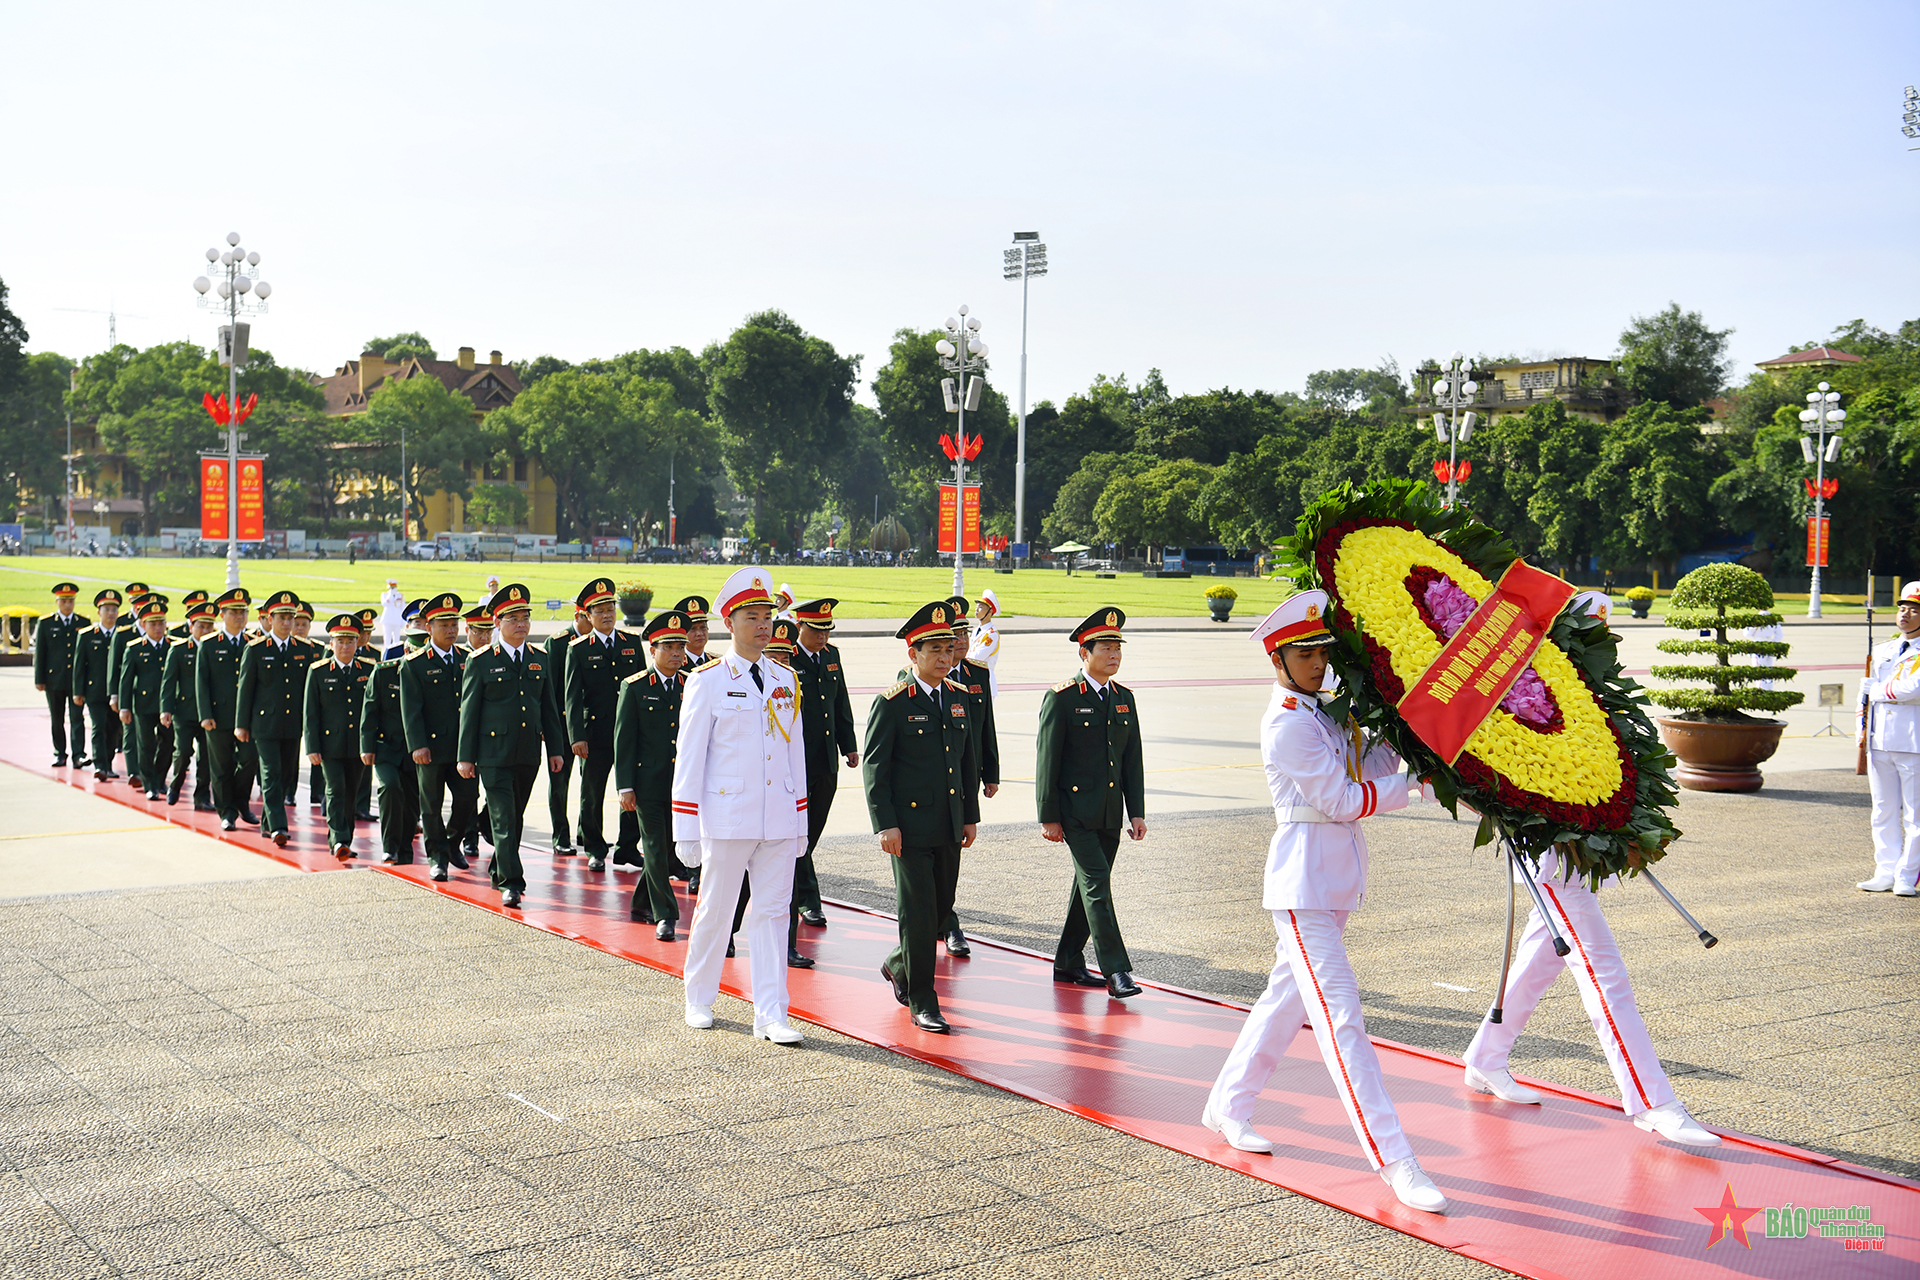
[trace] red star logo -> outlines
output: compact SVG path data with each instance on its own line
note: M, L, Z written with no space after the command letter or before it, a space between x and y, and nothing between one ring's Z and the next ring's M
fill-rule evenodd
M1720 1204L1712 1206L1695 1207L1695 1211L1707 1218L1712 1225L1706 1248L1710 1249L1730 1232L1736 1236L1743 1247L1751 1249L1745 1226L1747 1220L1761 1210L1757 1207L1742 1208L1737 1205L1729 1182L1726 1186Z

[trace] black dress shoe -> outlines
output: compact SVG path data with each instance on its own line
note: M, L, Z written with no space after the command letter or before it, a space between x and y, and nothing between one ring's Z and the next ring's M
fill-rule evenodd
M657 923L649 910L644 908L630 908L630 921L650 925Z
M90 757L81 755L75 757L73 761L74 767L83 769L89 767L92 763Z
M727 945L725 954L727 958L735 958L736 952L735 944L730 940Z
M145 797L148 801L157 803L162 801L164 797L161 792L154 790L149 790L145 792Z
M502 891L502 908L518 908L522 901L522 894L520 890L512 888L507 888Z
M1129 971L1116 971L1107 976L1105 984L1111 996L1116 999L1126 999L1141 993L1141 989L1132 978Z
M970 956L971 950L969 942L961 929L956 927L946 935L945 944L947 952L950 956L964 958Z
M217 811L215 806L209 802L196 800L193 805L193 810L196 812L208 813Z
M442 865L437 865L432 868L429 879L436 882L444 882L448 880L449 876L447 868Z
M52 767L58 768L67 766L67 757L63 756L56 756L52 762Z
M576 851L571 845L564 842L556 841L552 847L553 855L557 857L575 857Z
M920 1029L931 1033L944 1034L950 1033L951 1028L947 1021L940 1015L936 1013L914 1013L912 1017L913 1024Z
M787 959L787 964L789 968L809 969L815 966L815 960L797 951L797 949L789 948Z
M656 940L667 942L676 941L675 921L669 920L664 920L657 923L655 935Z
M617 849L611 861L617 866L642 866L642 859L638 851Z
M412 865L415 860L411 850L393 856L391 860L396 865Z
M467 858L475 859L479 858L478 847L478 835L468 835L460 846L460 851L464 853ZM464 863L457 864L464 867Z
M697 868L692 871L687 881L687 892L690 897L697 897L700 891L701 871Z
M235 830L238 824L237 818L232 816L228 816L221 819L221 828L225 831L231 831Z
M821 910L803 910L799 915L800 921L813 927L824 928L828 925L826 918Z
M896 976L884 962L880 968L881 975L890 983L896 1001L905 1008L909 1002L908 989L904 978Z
M289 843L289 833L283 830L272 834L271 838L273 843L278 847L283 848Z
M240 821L250 825L259 825L259 819L249 809L242 809L238 816Z
M596 872L600 872L605 870L607 863L603 856L595 855L590 857L587 864L590 871Z
M1057 983L1064 983L1090 987L1102 987L1106 985L1105 980L1093 974L1084 967L1074 970L1063 970L1056 967L1053 972L1053 980Z
M99 771L96 776L102 780L119 780L122 775L108 768L107 770Z
M179 798L182 788L182 783L172 783L168 788L166 795L166 803L170 806L178 803Z
M376 821L376 817L373 813L365 811L360 811L355 813L355 821L360 822L371 823Z

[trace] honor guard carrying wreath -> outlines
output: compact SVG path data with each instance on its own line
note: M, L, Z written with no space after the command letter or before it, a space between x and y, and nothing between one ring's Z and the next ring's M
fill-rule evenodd
M1920 582L1909 582L1901 591L1896 617L1897 634L1873 649L1871 678L1861 684L1858 732L1866 748L1872 805L1871 824L1875 857L1874 876L1857 883L1857 889L1912 897L1920 893L1915 881L1920 878Z
M607 779L614 766L615 720L621 681L646 668L645 646L639 633L614 626L617 612L615 584L607 577L587 583L576 598L576 607L589 623L588 630L570 639L565 658L562 718L580 774L580 798L576 834L589 859L589 871L605 870L610 848L604 832ZM638 815L621 808L612 860L617 865L641 865Z
M756 891L746 920L756 1036L780 1043L799 1043L804 1037L788 1024L787 967L782 949L795 861L805 847L807 805L805 743L793 673L762 655L772 633L773 589L763 569L747 568L731 574L718 597L719 612L733 639L728 656L706 664L689 678L683 698L672 798L674 834L682 863L700 863L705 888L696 907L685 968L686 1022L696 1028L710 1028L742 876L750 873Z
M519 907L526 887L520 852L525 810L543 763L551 776L560 773L566 748L545 652L528 643L532 609L526 586L512 582L499 590L488 604L497 631L492 648L468 656L463 671L457 768L461 778L480 780L490 818L494 851L489 868L493 885L501 891L503 908Z
M1074 881L1053 964L1055 982L1107 988L1112 997L1123 1000L1139 993L1112 901L1111 876L1124 824L1133 841L1145 839L1144 784L1138 709L1132 692L1112 679L1121 664L1125 614L1116 607L1102 607L1071 632L1084 668L1079 676L1060 682L1041 697L1035 790L1043 838L1066 844L1074 866ZM1084 949L1090 937L1104 977L1092 975L1085 965Z
M77 765L84 766L89 759L85 735L84 705L72 700L73 656L76 641L87 628L87 620L77 613L75 606L79 588L74 582L59 582L52 589L56 611L37 621L33 643L33 678L36 690L44 693L49 714L55 767L62 767L68 764L69 744Z
M614 731L614 781L621 810L636 818L643 847L643 866L630 903L630 920L654 924L656 940L675 941L679 912L670 877L681 867L674 850L672 823L672 792L684 682L683 672L687 615L668 609L648 622L642 635L649 645L652 669L628 675L619 688Z
M942 1014L934 982L937 938L953 906L963 849L972 845L979 820L978 777L972 723L978 705L961 684L948 678L957 658L957 645L950 602L938 601L922 606L895 635L908 643L909 675L873 701L866 730L864 780L871 821L883 853L888 854L896 890L898 943L880 967L898 1002L908 1008L917 1029L943 1034L952 1029Z
M426 642L398 660L397 679L399 702L408 757L415 772L415 792L431 879L445 881L449 865L465 870L471 866L462 846L472 839L477 820L479 782L456 770L459 747L462 679L470 654L454 642L463 601L453 593L442 593L427 600L414 620L424 628ZM451 817L442 810L451 795Z
M331 852L341 860L351 859L362 768L360 719L366 699L366 686L375 664L360 655L361 637L357 618L348 612L333 616L326 625L332 652L308 667L303 715L308 760L323 770L324 808Z
M1271 912L1279 942L1267 989L1250 1012L1202 1111L1202 1123L1240 1151L1271 1152L1274 1145L1251 1124L1255 1103L1304 1021L1310 1024L1343 1108L1369 1162L1406 1206L1434 1213L1445 1211L1446 1199L1420 1168L1385 1088L1378 1057L1364 1025L1358 988L1343 942L1344 925L1364 898L1368 861L1359 819L1408 806L1410 784L1399 756L1383 743L1363 745L1353 724L1333 721L1319 701L1333 637L1326 625L1327 593L1313 589L1293 594L1254 628L1253 638L1268 654L1278 681L1261 722L1261 751L1277 820L1264 875L1263 906Z

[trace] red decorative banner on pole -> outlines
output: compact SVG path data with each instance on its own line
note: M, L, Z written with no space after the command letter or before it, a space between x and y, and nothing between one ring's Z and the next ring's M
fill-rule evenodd
M980 500L980 487L977 483L957 487L949 482L939 485L939 552L947 554L954 553L956 540L962 553L977 553L982 550Z
M1482 603L1405 694L1397 707L1415 733L1451 766L1469 738L1500 703L1546 637L1546 631L1577 590L1564 580L1516 560L1503 574L1493 593Z
M238 537L240 541L263 541L265 536L264 519L263 459L256 457L243 457L240 461L237 493Z
M208 541L224 541L228 535L228 459L223 455L202 455L200 483L201 509L201 538Z
M1830 527L1830 517L1807 517L1807 558L1806 563L1808 567L1827 567L1828 561Z

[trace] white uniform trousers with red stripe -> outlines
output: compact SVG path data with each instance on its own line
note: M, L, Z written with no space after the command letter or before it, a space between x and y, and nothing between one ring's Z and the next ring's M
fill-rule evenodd
M702 840L701 892L696 901L684 974L685 998L690 1005L711 1006L717 997L743 875L750 875L753 891L742 930L746 934L756 1029L788 1018L787 954L788 916L796 857L804 849L805 840L706 839Z
M1349 911L1295 908L1272 911L1277 932L1276 961L1267 989L1252 1010L1213 1088L1211 1101L1216 1115L1251 1123L1257 1099L1303 1024L1309 1021L1338 1096L1366 1156L1375 1169L1413 1155L1385 1086L1377 1054L1365 1030L1357 984L1342 939Z
M1572 973L1621 1095L1625 1112L1629 1117L1673 1101L1675 1097L1638 1009L1627 970L1595 895L1579 879L1569 882L1543 873L1538 886L1571 950L1564 959L1555 955L1546 925L1537 908L1531 912L1509 973L1501 1023L1483 1022L1465 1054L1465 1063L1484 1073L1508 1069L1509 1052L1538 1003L1564 969Z

